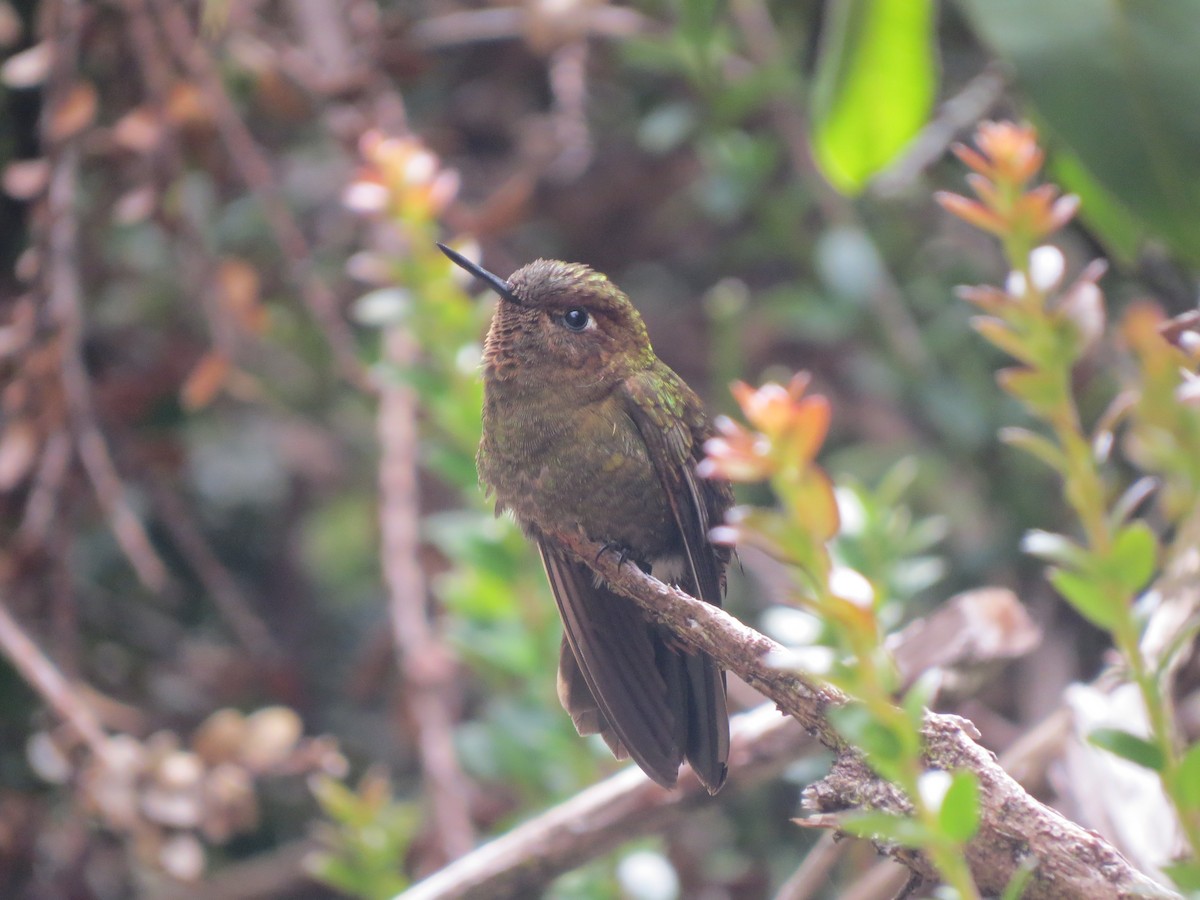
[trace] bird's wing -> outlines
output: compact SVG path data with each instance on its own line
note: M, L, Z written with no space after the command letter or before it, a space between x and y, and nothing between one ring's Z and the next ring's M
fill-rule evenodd
M650 376L633 376L622 384L626 411L646 445L681 535L686 565L679 586L692 595L717 606L722 605L728 549L714 546L707 537L710 526L722 520L726 509L733 503L728 483L701 480L694 473L709 427L698 399L672 371ZM729 736L724 673L706 655L674 650L675 643L668 633L660 631L665 650L661 664L666 680L684 685L686 709L684 754L710 792L715 792L725 780L729 746Z
M621 759L623 748L653 780L669 788L675 784L684 753L683 722L673 711L686 709L686 696L670 665L660 669L666 649L636 605L599 584L588 566L570 557L548 537L537 536L538 548L564 624L564 634L570 653L564 652L560 661L559 697L581 734L600 733Z
M685 586L693 595L717 606L722 606L725 566L729 558L729 550L713 545L708 538L709 529L723 520L724 513L733 502L728 483L697 478L694 467L702 455L702 445L710 430L697 398L678 376L666 368L667 375L636 375L621 383L625 412L634 424L646 446L672 511L685 550L685 573L691 576Z

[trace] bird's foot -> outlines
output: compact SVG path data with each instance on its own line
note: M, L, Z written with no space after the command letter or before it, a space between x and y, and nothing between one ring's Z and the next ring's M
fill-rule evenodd
M615 541L607 541L598 552L593 563L598 563L604 554L611 552L617 554L617 565L618 569L628 560L630 553L629 548Z

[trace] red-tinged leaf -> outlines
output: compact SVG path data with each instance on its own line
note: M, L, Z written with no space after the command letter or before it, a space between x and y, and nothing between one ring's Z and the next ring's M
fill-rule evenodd
M1067 468L1067 461L1065 455L1058 445L1045 436L1036 433L1019 427L1006 427L1000 431L999 436L1001 440L1010 445L1021 449L1042 461L1053 470L1060 473L1065 472Z
M255 335L263 334L267 323L267 312L260 302L260 279L256 269L244 260L236 258L227 258L221 262L216 274L216 288L219 305L243 331Z
M209 405L225 385L231 373L231 362L222 354L216 351L211 351L201 358L187 378L181 390L180 402L184 409L194 412Z
M832 484L823 471L814 467L806 472L799 482L784 482L777 485L777 492L784 504L792 521L796 522L819 543L827 541L837 534L840 527L840 517Z
M816 456L824 442L828 432L831 416L831 408L827 399L822 396L816 395L804 399L795 404L791 412L791 418L782 441L787 460L797 465L809 465Z
M1003 370L997 373L997 380L1001 387L1020 400L1034 413L1043 416L1053 412L1067 399L1067 388L1062 379L1053 374L1038 370L1026 368L1012 368Z
M59 103L54 106L47 121L47 132L51 142L57 143L76 135L92 124L95 118L98 107L98 95L95 86L86 81L79 81L70 87Z
M44 157L25 160L14 160L4 168L2 183L5 193L16 200L29 201L41 194L48 184L51 171L49 160Z
M1001 319L988 316L975 316L969 321L973 329L995 346L1019 361L1028 364L1032 362L1031 355L1024 339L1005 322Z
M939 191L934 194L935 200L949 213L984 231L1001 236L1007 235L1010 229L1009 224L1001 217L978 202L950 192Z
M1005 292L999 288L991 285L958 286L955 292L958 297L970 303L991 314L996 314L1012 303L1012 298Z

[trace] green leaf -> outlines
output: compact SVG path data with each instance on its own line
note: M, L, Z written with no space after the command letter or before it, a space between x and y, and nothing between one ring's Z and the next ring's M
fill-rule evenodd
M1091 0L960 0L982 38L1012 67L1018 85L1034 106L1054 144L1066 144L1097 183L1192 262L1200 261L1200 172L1200 116L1191 113L1200 107L1200 16L1192 0L1162 0L1152 3L1096 3Z
M1154 533L1144 521L1138 520L1120 530L1115 539L1111 553L1105 563L1106 568L1128 593L1136 592L1146 584L1155 572L1158 554L1158 542Z
M865 752L869 764L886 776L903 752L904 743L893 730L877 720L862 703L851 703L828 711L828 717L837 730L850 742Z
M1002 429L999 434L1001 440L1010 445L1024 450L1042 461L1053 470L1060 473L1067 471L1067 462L1064 453L1055 443L1046 437L1026 429L1017 427L1007 427Z
M1036 415L1044 416L1053 412L1066 397L1066 391L1062 380L1057 374L1038 369L1022 368L1007 368L996 373L996 379L1002 388L1024 403L1027 408Z
M970 840L978 830L980 819L978 781L974 773L967 771L960 771L954 774L952 782L944 797L938 816L939 829L944 836L955 842L964 843Z
M1200 741L1190 747L1183 756L1176 774L1174 793L1180 804L1187 809L1200 809Z
M1186 891L1200 891L1200 861L1190 860L1185 862L1174 863L1162 866L1162 870L1172 879L1179 888Z
M1072 606L1081 615L1098 627L1105 630L1112 630L1121 612L1113 603L1100 584L1092 576L1064 569L1058 568L1050 570L1048 577L1052 585Z
M929 706L943 676L940 672L932 669L923 673L913 684L904 697L902 705L909 720L913 725L915 729L919 730L924 720L925 711Z
M844 831L855 836L870 840L883 840L914 848L932 844L936 839L924 825L909 817L874 811L851 814L840 820L839 827Z
M830 20L822 36L814 85L814 156L826 177L838 189L847 193L859 193L872 176L888 165L924 124L932 107L937 81L933 4L928 0L844 0L828 5Z
M1090 571L1094 566L1094 555L1067 536L1038 529L1032 529L1025 534L1021 542L1022 551L1043 560L1068 567L1074 571Z
M1162 752L1155 744L1121 729L1103 728L1092 731L1088 736L1089 742L1122 758L1153 771L1162 771L1165 764Z
M1020 900L1030 882L1037 867L1037 859L1033 857L1025 857L1014 873L1001 895L1000 900Z

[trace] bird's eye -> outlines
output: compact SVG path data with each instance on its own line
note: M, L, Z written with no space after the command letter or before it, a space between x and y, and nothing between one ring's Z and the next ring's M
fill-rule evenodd
M581 332L587 329L592 323L591 317L587 310L582 308L571 308L564 313L562 317L562 322L567 329L576 332Z

